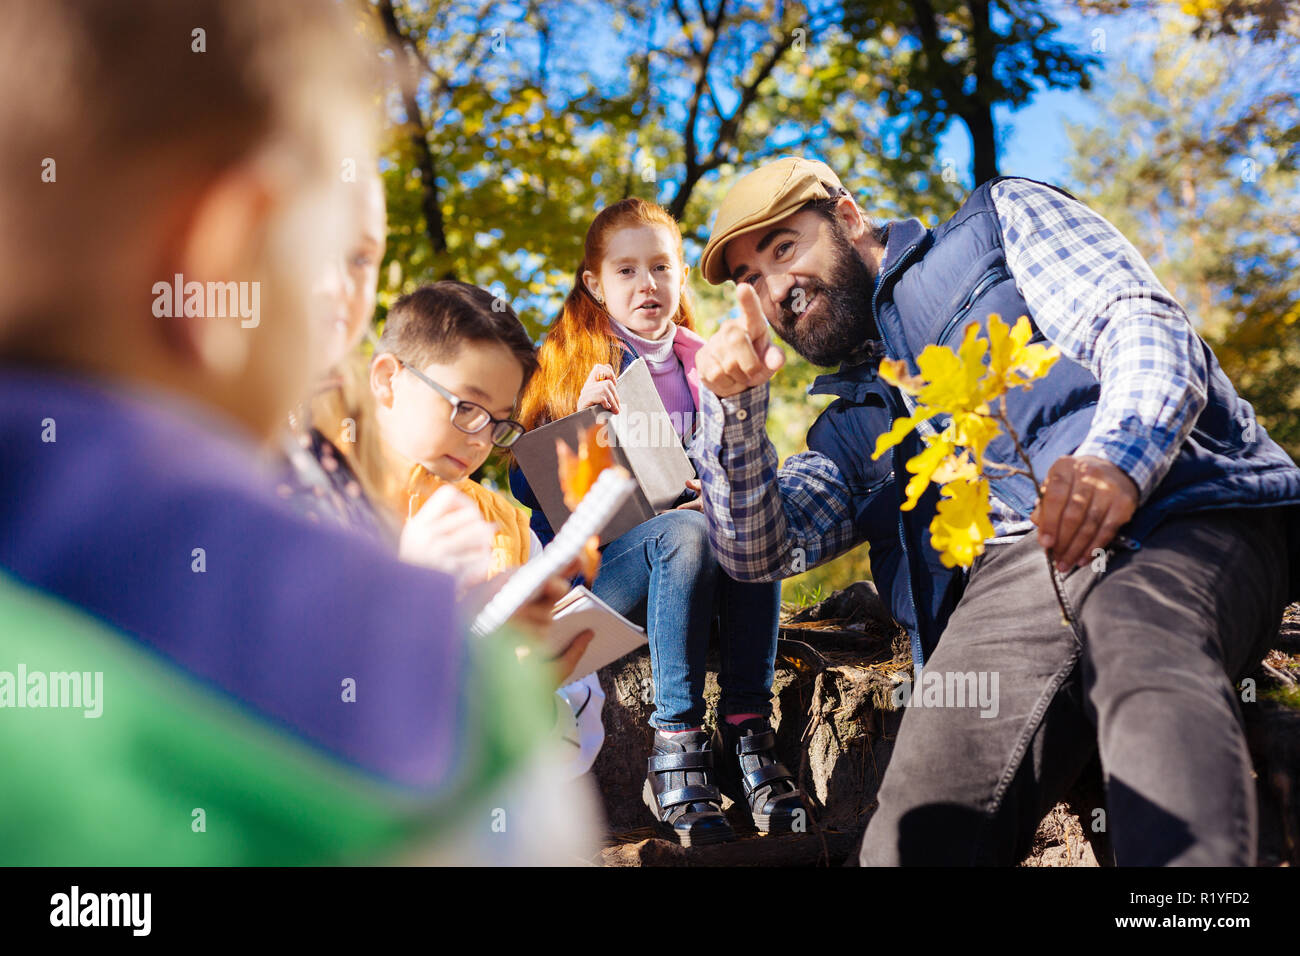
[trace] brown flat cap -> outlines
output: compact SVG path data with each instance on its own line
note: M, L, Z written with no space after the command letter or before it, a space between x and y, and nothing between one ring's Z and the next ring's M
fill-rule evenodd
M797 211L803 204L811 200L832 198L823 183L844 189L835 173L824 163L799 157L786 157L765 165L743 176L726 195L719 208L712 233L704 249L701 261L701 271L709 283L717 285L729 278L724 255L726 243L740 235L766 227Z

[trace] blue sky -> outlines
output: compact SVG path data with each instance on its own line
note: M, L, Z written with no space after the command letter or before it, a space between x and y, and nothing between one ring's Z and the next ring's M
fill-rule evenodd
M1002 146L999 156L1000 172L1054 181L1068 178L1068 144L1063 127L1066 121L1091 124L1099 121L1099 113L1089 92L1039 90L1025 107L1015 112L1001 108L994 112ZM1143 58L1143 35L1149 36L1156 20L1149 15L1085 16L1067 0L1045 0L1040 6L1061 25L1054 38L1097 56L1102 63L1094 73L1094 84L1105 85L1107 71L1123 61ZM592 60L582 65L593 72L597 84L620 88L626 81L625 57L629 44L635 47L640 40L629 35L621 38L624 42L600 46L592 51ZM970 140L965 125L954 120L940 141L936 157L939 164L951 157L965 186L973 189ZM734 106L733 91L724 86L717 91L724 109ZM611 22L585 22L585 32L615 30ZM583 7L586 16L601 18L602 8ZM671 31L674 25L666 20L656 24L659 31ZM557 88L558 103L564 101Z
M1004 109L994 111L1002 142L999 157L999 171L1004 175L1019 175L1052 183L1067 179L1069 146L1064 127L1065 122L1088 123L1095 117L1097 111L1085 93L1074 91L1046 91L1038 94L1029 105L1014 113ZM955 121L940 140L938 154L941 159L952 157L966 185L971 186L971 142L965 126Z
M1091 92L1044 90L1037 93L1028 105L1015 112L1003 108L994 111L1000 137L999 170L1003 175L1018 175L1054 182L1066 181L1069 169L1069 145L1065 131L1065 122L1090 125L1099 121L1099 111ZM1071 8L1056 2L1044 4L1062 23L1059 39L1075 44L1083 51L1091 50L1100 30L1104 48L1097 52L1102 65L1094 74L1094 86L1105 87L1107 70L1127 59L1142 58L1154 21L1151 17L1134 15L1084 18ZM949 157L954 159L966 185L972 186L970 139L964 124L953 122L939 142L939 160Z

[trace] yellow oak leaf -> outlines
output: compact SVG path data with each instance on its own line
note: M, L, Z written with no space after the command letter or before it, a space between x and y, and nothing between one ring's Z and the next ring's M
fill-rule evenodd
M946 459L935 471L932 477L932 482L942 485L957 481L975 481L981 473L975 462L967 454L959 454Z
M913 476L908 482L905 489L906 501L899 507L905 511L912 510L929 485L936 470L941 467L949 456L956 453L956 447L941 437L929 440L925 449L907 461L906 468Z
M889 431L879 435L872 457L873 461L879 459L883 453L901 442L915 427L921 421L926 420L917 416L911 417L903 416L894 420Z
M903 360L891 359L886 358L881 360L878 372L880 378L889 384L907 393L915 395L926 382L921 376L913 375L909 372L907 364Z
M1027 344L1033 333L1032 326L1027 316L1020 316L1014 327L1008 327L995 312L988 316L989 357L987 394L990 399L1005 393L1008 389L1026 385L1046 374L1059 357L1059 348Z
M984 541L993 536L994 532L989 517L990 506L988 481L982 479L949 482L941 488L942 496L931 524L931 542L945 567L969 567L984 549Z
M989 416L987 406L981 406L982 411L958 413L954 415L944 434L950 436L951 444L968 449L976 463L982 464L986 446L1000 433L1000 427L996 420Z
M961 411L972 410L983 402L978 386L979 381L984 372L983 363L978 360L971 364L963 361L963 357L945 347L930 345L925 348L918 358L918 367L927 384L916 394L920 402L941 412L951 414ZM981 354L988 344L982 342L978 350Z

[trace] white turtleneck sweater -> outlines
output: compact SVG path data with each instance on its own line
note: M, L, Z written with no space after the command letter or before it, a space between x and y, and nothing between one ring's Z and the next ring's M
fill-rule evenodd
M611 326L646 362L657 390L679 436L685 436L690 433L696 409L683 366L673 350L678 325L671 323L666 334L654 340L644 338L611 318Z

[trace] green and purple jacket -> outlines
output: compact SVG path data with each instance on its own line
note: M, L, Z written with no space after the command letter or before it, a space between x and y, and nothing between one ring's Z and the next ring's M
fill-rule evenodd
M301 518L276 499L271 473L257 465L255 449L221 423L176 399L45 374L0 369L0 768L0 865L276 865L373 862L448 843L466 846L465 832L499 834L492 861L511 861L503 798L536 760L552 720L551 692L541 671L520 665L508 635L471 643L454 602L450 578L401 563L375 543Z

